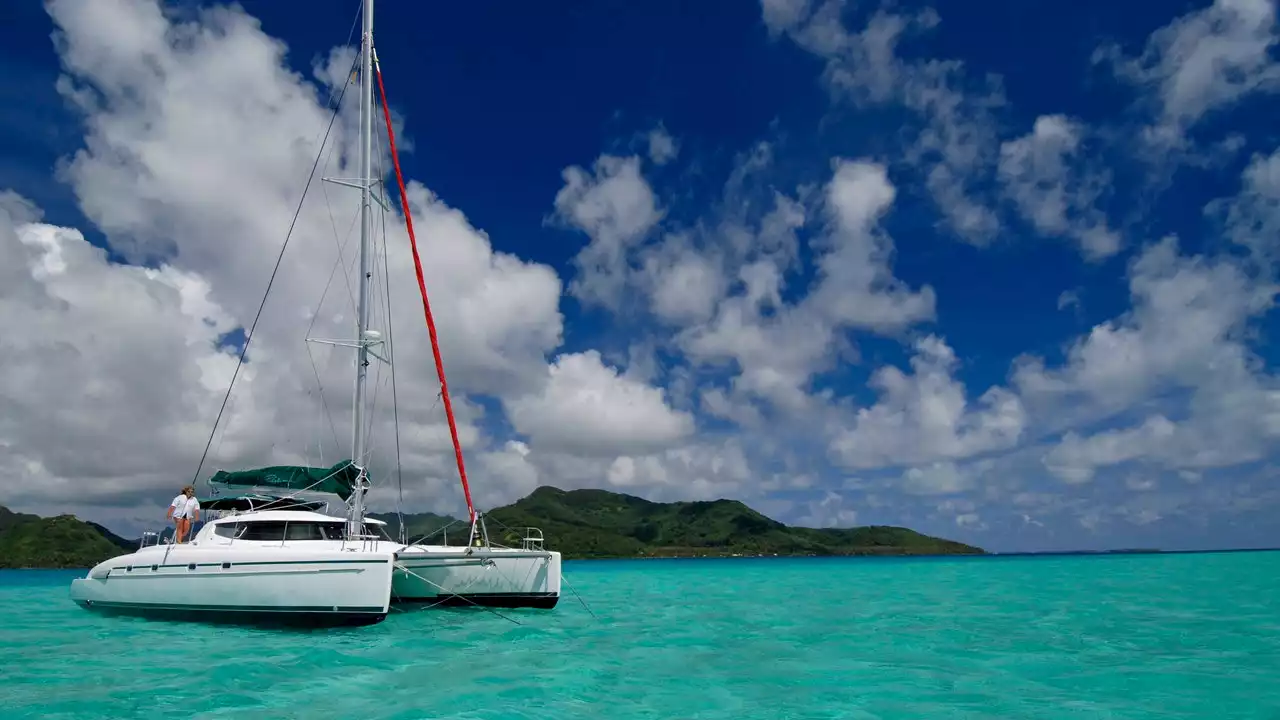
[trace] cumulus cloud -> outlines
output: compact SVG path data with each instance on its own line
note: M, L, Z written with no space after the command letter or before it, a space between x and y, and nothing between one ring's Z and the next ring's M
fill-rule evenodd
M820 500L809 502L803 510L799 522L804 526L821 528L830 527L850 527L856 525L858 518L858 513L852 502L843 495L833 491L826 491Z
M1205 209L1208 214L1219 216L1224 221L1226 233L1231 240L1249 251L1253 259L1265 267L1274 270L1280 258L1280 149L1268 155L1255 155L1242 175L1240 192L1233 197L1216 200Z
M1070 347L1065 367L1046 371L1038 360L1026 360L1015 369L1014 380L1029 403L1042 412L1070 405L1071 411L1059 418L1077 425L1108 418L1145 403L1163 399L1175 415L1154 414L1138 422L1091 433L1069 432L1044 457L1045 466L1068 483L1092 480L1096 469L1138 460L1174 471L1239 465L1263 458L1280 436L1280 384L1247 346L1248 322L1271 309L1279 287L1249 274L1228 256L1214 260L1179 255L1172 238L1148 247L1132 265L1130 286L1135 308L1124 316L1100 325Z
M946 461L908 469L902 476L902 487L907 492L920 495L943 495L960 493L973 488L975 479L971 473L959 467L954 462ZM948 509L954 509L956 505L954 501L949 501L945 506ZM971 505L965 504L966 509L972 510Z
M726 291L728 280L720 257L714 254L700 251L684 235L669 235L664 241L645 252L641 259L642 267L638 283L650 294L653 313L661 320L677 325L708 320Z
M806 295L793 305L781 302L783 276L776 256L755 259L737 269L743 292L723 298L712 320L686 328L677 341L691 359L701 363L734 362L740 370L733 382L737 392L763 399L787 411L798 411L809 406L807 384L814 374L829 367L837 349L845 342L842 332L854 328L887 334L933 317L936 297L929 286L914 291L891 273L893 241L878 225L894 200L895 191L882 166L858 161L840 161L825 191L825 232L813 239L818 276ZM791 227L799 227L804 217L797 215L790 218ZM785 213L794 207L780 202Z
M1150 128L1148 138L1174 145L1182 143L1182 133L1212 112L1226 108L1254 92L1273 92L1280 87L1280 67L1272 51L1277 42L1276 7L1272 0L1216 0L1209 7L1183 15L1153 33L1139 56L1130 58L1116 44L1105 45L1095 53L1095 60L1110 65L1118 78L1146 92L1158 108L1158 121Z
M958 361L953 350L940 338L929 336L916 343L911 376L892 366L881 367L871 378L870 385L880 391L882 399L874 406L858 410L847 428L837 433L831 441L831 451L840 463L850 468L871 468L899 465L913 465L932 461L962 459L986 452L1011 448L1017 443L1028 420L1019 397L1007 389L995 387L983 394L972 408L966 398L964 386L953 377ZM959 484L958 480L941 481L939 474L945 470L949 478L957 478L954 465L933 464L928 470L915 469L907 478L920 483L950 487Z
M234 326L229 314L210 299L210 286L203 277L165 264L155 269L109 263L104 250L90 245L78 230L39 223L36 208L9 192L0 207L0 253L4 290L0 297L0 321L9 329L0 340L6 370L0 377L0 456L20 481L0 485L7 499L34 501L72 496L96 501L109 500L129 491L132 484L176 483L193 471L214 412L217 388L228 381L236 358L216 348L219 335ZM252 395L233 409L233 420L256 415L269 424L272 407L259 408ZM263 451L263 440L250 431L227 439L242 452ZM251 372L245 385L256 386Z
M540 449L588 454L627 455L671 447L694 432L692 415L670 409L661 390L622 376L604 363L599 353L593 351L561 355L549 369L549 379L539 394L513 398L507 401L510 416L517 430L529 436Z
M917 114L923 122L906 156L923 169L926 184L950 231L976 246L992 243L1001 227L997 216L976 190L991 174L999 144L992 112L1006 103L997 78L971 79L963 63L955 60L908 60L898 53L898 44L908 35L933 29L941 20L932 8L910 15L881 10L874 12L860 32L849 31L844 22L844 2L827 0L819 4L796 0L762 0L763 18L772 35L787 35L800 47L826 61L824 79L833 93L862 107L898 104Z
M576 166L565 169L563 175L565 184L554 199L558 219L588 234L590 242L575 258L578 273L569 290L582 301L616 309L621 302L628 275L628 252L642 241L662 217L651 187L641 174L639 157L623 158L605 155L597 160L591 172Z
M1081 416L1099 419L1170 387L1195 388L1227 370L1239 367L1247 377L1252 364L1244 339L1248 321L1272 307L1277 287L1252 278L1230 259L1180 256L1176 239L1170 238L1147 247L1131 264L1129 286L1134 308L1120 317L1095 326L1088 335L1071 343L1065 366L1048 371L1039 358L1023 357L1014 369L1013 380L1024 400L1039 408L1048 403L1073 403Z
M1038 117L1031 133L1021 138L1003 143L1000 154L999 175L1008 197L1013 201L1021 215L1043 235L1069 237L1078 242L1084 255L1091 260L1100 260L1115 254L1120 248L1120 238L1108 225L1105 215L1096 205L1108 181L1105 171L1083 164L1080 156L1083 130L1080 124L1060 115Z
M1085 438L1074 432L1069 432L1044 458L1045 465L1057 476L1068 483L1078 483L1092 480L1097 467L1117 464L1146 456L1173 437L1177 428L1172 422L1162 416L1154 416L1139 426L1131 429L1105 431Z
M216 8L170 17L155 2L55 2L48 4L63 72L57 87L81 115L86 142L62 170L84 213L106 236L110 249L136 265L112 262L77 229L42 223L38 209L14 192L0 192L0 316L15 332L0 340L7 368L0 385L0 459L10 470L0 488L0 502L33 507L71 495L97 502L89 516L125 522L158 515L148 504L194 474L236 361L237 347L225 337L250 325L328 122L329 81L347 82L351 51L338 49L314 68L315 82L287 68L284 47L238 8ZM680 442L692 432L692 419L665 406L661 391L610 370L592 351L546 360L562 343L561 280L552 268L495 250L489 238L430 190L411 180L407 195L419 235L432 238L424 268L477 495L486 504L509 502L543 481L558 449L568 446L608 465L623 452L682 465ZM203 471L271 462L332 463L349 452L352 355L344 347L308 346L306 338L347 338L353 331L354 191L322 185L316 176ZM375 247L373 326L393 333L405 494L417 505L455 511L460 494L401 219L392 211ZM611 200L608 178L628 177L624 162L600 170L606 186L565 200L568 216L611 242L652 223ZM395 463L388 367L373 364L371 430L375 504L390 504ZM355 155L353 96L347 97L317 175L349 177ZM497 436L479 398L512 399L519 423L549 412L555 428L535 428L529 443ZM668 483L676 495L700 492L708 477ZM565 387L566 379L590 381L598 402ZM654 421L658 423L623 435L621 424Z

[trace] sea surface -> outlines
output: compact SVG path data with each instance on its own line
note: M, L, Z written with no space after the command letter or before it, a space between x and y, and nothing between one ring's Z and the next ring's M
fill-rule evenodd
M72 572L0 571L0 718L283 718L630 719L1038 718L1248 718L1280 720L1280 551L1248 553L932 559L758 559L565 562L565 577L591 610L568 592L553 611L433 610L397 613L372 628L318 631L269 630L98 616L67 599Z

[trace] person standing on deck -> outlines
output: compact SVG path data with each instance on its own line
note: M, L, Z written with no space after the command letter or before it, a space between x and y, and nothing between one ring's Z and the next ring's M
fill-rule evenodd
M198 519L199 509L199 502L194 496L194 487L186 486L172 501L165 517L175 520L175 543L181 544L194 521Z

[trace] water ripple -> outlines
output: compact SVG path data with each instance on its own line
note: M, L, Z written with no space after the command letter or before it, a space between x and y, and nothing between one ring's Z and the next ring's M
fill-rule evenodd
M0 572L0 703L5 718L130 718L177 714L199 718L326 718L490 720L732 718L736 720L950 718L1280 718L1280 553L1241 554L982 559L721 560L567 563L566 575L591 604L597 620L568 595L555 611L503 611L520 625L481 610L457 609L395 613L379 626L350 630L284 631L102 617L75 607L66 596L72 572Z

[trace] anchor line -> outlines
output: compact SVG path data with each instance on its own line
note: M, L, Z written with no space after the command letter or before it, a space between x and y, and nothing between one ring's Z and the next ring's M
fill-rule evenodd
M479 608L487 611L503 619L520 626L524 624L490 608L485 607L461 595L455 593L451 593L441 586L433 582L419 574L411 570L402 564L398 563L394 566L400 570L425 582L451 597L457 597ZM445 598L429 606L428 609L437 606L449 599Z

